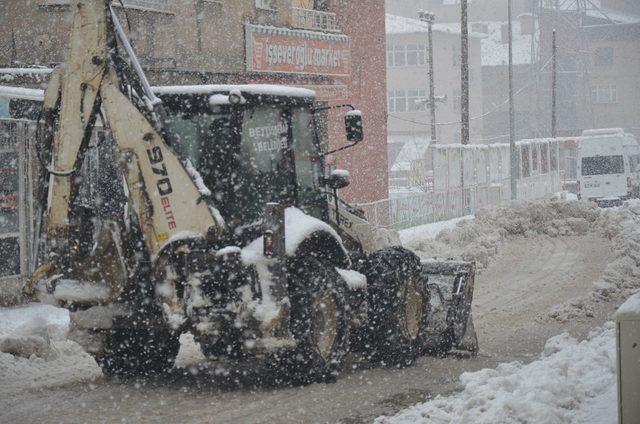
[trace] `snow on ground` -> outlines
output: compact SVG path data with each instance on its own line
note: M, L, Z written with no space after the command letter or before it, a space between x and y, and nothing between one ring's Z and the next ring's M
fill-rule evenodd
M526 365L519 362L503 363L496 368L461 374L460 382L463 387L462 391L449 397L437 397L424 403L416 405L392 417L380 417L375 422L379 424L404 423L502 423L546 423L613 424L617 422L616 405L615 325L611 322L592 332L586 340L580 342L565 333L548 340L539 359Z
M455 258L476 262L479 270L486 268L505 242L513 238L543 236L553 237L566 236L577 236L595 233L611 240L614 258L604 271L602 280L596 283L591 293L581 294L566 303L556 305L551 311L543 311L538 319L545 320L567 321L591 315L593 302L608 302L619 304L622 300L640 290L640 201L635 200L627 202L620 208L599 209L594 203L564 200L560 197L552 200L533 202L527 201L517 202L494 208L476 211L475 219L462 219L413 228L402 232L401 237L405 246L413 250L424 259L435 258Z
M58 386L80 381L92 381L103 375L92 357L88 354L76 343L66 338L69 330L69 314L67 310L44 304L30 304L22 306L6 308L0 308L0 390L0 395L14 393L29 389L35 389Z
M511 238L544 235L552 237L568 235L585 235L599 219L601 212L596 205L584 202L568 202L560 200L531 202L527 201L516 202L494 208L477 210L474 220L462 220L452 228L442 230L433 240L428 232L424 238L412 233L405 246L414 250L423 258L457 258L470 261L475 261L480 269L485 268L504 242Z

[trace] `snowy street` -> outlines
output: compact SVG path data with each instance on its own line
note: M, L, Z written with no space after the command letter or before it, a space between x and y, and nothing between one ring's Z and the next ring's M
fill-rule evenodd
M473 310L480 346L479 357L449 356L445 358L425 357L406 369L386 369L372 366L355 358L350 361L351 369L334 383L295 388L277 388L253 385L248 377L238 383L209 375L176 375L164 380L121 381L101 378L94 381L33 390L17 390L4 396L0 422L50 421L71 422L103 421L204 422L369 422L382 415L389 415L436 396L456 393L460 388L459 375L515 361L527 363L539 357L548 339L565 332L581 340L594 329L611 320L611 314L619 303L620 291L630 281L622 282L618 290L602 291L602 282L596 292L609 294L608 301L593 301L597 296L586 296L604 279L616 284L607 265L619 260L620 251L613 245L631 243L633 239L619 236L632 228L636 207L618 211L601 211L577 203L528 205L529 216L518 209L495 211L457 225L435 238L426 228L424 239L418 240L414 233L410 246L427 258L430 247L444 242L454 251L463 233L468 247L479 236L485 249L481 255L488 265L477 278ZM187 343L180 355L184 363L198 359L192 343ZM553 225L536 228L537 217L552 213L557 215ZM501 214L505 222L490 224L492 213ZM610 330L608 338L599 341L613 351ZM504 227L516 233L526 230L520 235L508 234ZM508 217L520 216L517 223ZM504 229L495 233L494 225ZM580 403L566 408L580 408ZM616 413L611 403L609 413Z
M0 0L0 423L75 423L610 424L640 424L640 21L640 0Z

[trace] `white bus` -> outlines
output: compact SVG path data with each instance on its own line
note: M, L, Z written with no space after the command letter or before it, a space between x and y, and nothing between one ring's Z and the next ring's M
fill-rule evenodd
M633 135L626 133L621 129L600 129L583 131L582 137L578 138L579 144L578 177L580 194L581 198L597 202L601 206L621 205L623 200L633 197L638 197L640 185L640 147Z

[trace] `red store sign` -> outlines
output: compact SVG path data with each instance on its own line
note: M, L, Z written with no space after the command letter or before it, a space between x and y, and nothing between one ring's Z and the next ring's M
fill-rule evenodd
M246 24L246 59L247 71L263 73L287 73L344 76L350 75L351 66L350 55L350 38L344 35L337 35L311 31L301 31L284 28L279 28Z

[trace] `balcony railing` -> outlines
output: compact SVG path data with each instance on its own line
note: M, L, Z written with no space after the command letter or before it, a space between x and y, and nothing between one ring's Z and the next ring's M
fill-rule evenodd
M294 7L292 17L292 26L296 28L329 32L341 32L337 25L337 21L335 13L299 8Z
M123 5L128 8L144 10L165 13L174 13L174 6L175 0L123 0ZM70 0L40 0L40 5L45 6L66 6L70 4ZM121 5L120 0L116 0L111 3L117 7Z

